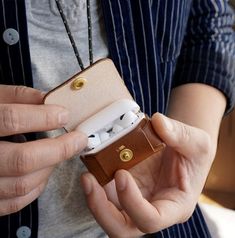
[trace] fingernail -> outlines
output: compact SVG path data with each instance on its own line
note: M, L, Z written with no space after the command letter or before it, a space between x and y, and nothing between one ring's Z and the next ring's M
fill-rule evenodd
M115 175L116 179L115 181L116 185L116 189L119 191L124 191L126 189L127 179L126 181L126 176L122 173L117 172L116 176L117 175L116 177Z
M59 124L63 126L67 124L69 119L69 115L68 111L62 111L64 112L60 112L58 116L58 120Z

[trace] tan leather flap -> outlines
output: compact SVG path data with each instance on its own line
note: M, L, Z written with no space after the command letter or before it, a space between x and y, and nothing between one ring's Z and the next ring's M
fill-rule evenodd
M47 104L55 104L63 106L70 111L70 120L65 128L68 132L76 128L76 126L105 107L109 105L115 101L121 99L132 99L132 98L123 81L117 71L113 63L110 59L103 59L98 61L83 71L77 74L56 88L51 91L45 96L44 103ZM76 86L81 86L81 89L76 89Z

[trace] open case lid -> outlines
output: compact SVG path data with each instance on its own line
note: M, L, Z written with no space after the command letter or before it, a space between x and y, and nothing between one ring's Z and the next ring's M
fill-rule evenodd
M120 99L133 99L125 85L113 63L111 59L103 59L98 61L92 65L81 72L75 75L71 78L51 91L47 93L44 99L44 104L53 104L60 105L66 108L70 111L70 119L68 123L65 127L66 131L71 131L76 128L79 124L98 112L103 109L103 108Z

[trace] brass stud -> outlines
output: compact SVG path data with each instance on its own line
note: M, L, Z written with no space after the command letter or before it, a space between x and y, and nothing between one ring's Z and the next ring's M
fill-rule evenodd
M80 90L85 84L87 80L84 78L76 78L72 83L71 87L72 87L73 90Z
M120 154L120 158L123 162L127 162L131 160L133 157L133 152L129 149L125 149L121 151Z

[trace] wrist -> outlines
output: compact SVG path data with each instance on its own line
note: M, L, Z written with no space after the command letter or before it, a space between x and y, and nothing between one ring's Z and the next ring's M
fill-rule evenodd
M214 88L207 85L199 84L187 84L178 87L172 90L172 92L168 109L167 114L169 117L177 120L189 125L202 129L208 133L211 138L212 142L216 148L217 141L221 120L223 116L225 110L226 104L226 100L224 95L218 90Z

